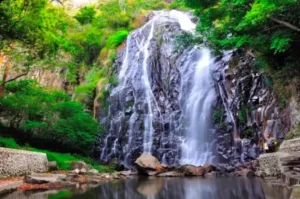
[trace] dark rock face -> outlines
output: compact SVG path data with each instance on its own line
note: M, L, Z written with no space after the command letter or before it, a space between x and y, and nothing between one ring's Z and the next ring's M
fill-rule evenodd
M268 140L271 138L282 141L289 128L289 121L283 118L282 114L283 110L279 106L275 93L269 82L268 78L255 69L255 58L249 54L240 50L229 54L221 59L215 66L215 70L214 75L218 97L213 115L214 125L217 130L217 150L222 160L226 162L230 161L231 163L236 164L240 162L247 162L257 158L262 151L263 140Z
M105 124L108 130L106 135L100 136L95 145L95 155L105 162L110 162L116 160L128 167L142 154L145 149L151 148L152 155L168 165L178 164L179 158L180 142L179 138L183 131L179 120L181 116L181 112L179 99L180 85L180 70L185 64L190 62L183 60L189 58L187 53L176 53L174 44L175 36L183 32L178 22L168 16L162 17L158 20L150 21L143 27L135 31L128 37L126 48L119 54L115 64L116 73L119 75L119 84L117 88L113 88L110 96L108 100L109 104L108 115L103 115L100 119L101 123ZM149 141L150 147L144 145L145 139ZM145 133L152 134L153 139L149 138L149 135L145 137ZM146 83L145 76L146 72L148 78ZM146 86L149 82L151 89ZM147 69L143 68L146 63ZM146 101L150 98L151 102ZM149 58L145 60L145 56Z

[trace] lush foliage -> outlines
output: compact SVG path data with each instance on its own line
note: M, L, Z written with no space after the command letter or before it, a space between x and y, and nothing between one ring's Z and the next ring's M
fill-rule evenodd
M27 132L32 141L37 141L41 146L43 145L51 147L55 144L57 150L64 151L74 152L87 155L90 154L92 145L95 137L98 133L98 125L97 121L93 119L90 113L84 112L82 105L76 102L70 101L70 97L61 92L57 91L46 90L39 86L38 86L36 82L28 80L22 80L20 81L12 82L7 85L7 94L0 101L1 105L6 108L0 114L6 118L6 126L17 128Z
M281 97L285 98L289 96L291 92L289 85L290 81L296 77L300 72L299 64L300 51L298 50L300 46L300 27L299 23L300 19L300 0L198 0L183 0L189 6L195 9L195 14L199 16L199 22L197 29L202 38L202 41L214 49L216 53L220 53L224 50L231 50L237 48L243 48L256 56L258 68L263 70L269 74L274 80L274 84L278 91Z
M89 6L85 6L87 7L83 7L80 11L74 18L78 20L81 24L85 24L90 23L92 22L95 16L96 12L94 8L95 7Z
M60 5L66 1L57 0L58 4L52 4L56 1L42 0L0 0L0 65L6 67L10 77L26 76L30 71L41 67L45 70L51 70L57 68L61 71L62 78L67 79L67 83L75 86L73 100L65 93L49 88L43 88L33 81L24 80L4 79L0 86L0 92L5 92L4 97L0 97L0 114L3 127L14 129L13 136L22 139L23 143L28 143L35 147L65 152L79 153L85 155L89 155L92 149L94 138L104 128L99 128L98 122L93 119L91 112L99 103L102 109L107 109L107 99L109 92L106 88L108 83L114 87L117 83L117 78L112 75L111 67L116 56L118 48L126 38L130 31L140 26L145 22L148 11L167 7L163 0L137 0L125 1L111 0L80 8L78 11ZM6 146L16 147L6 139Z
M115 169L114 168L110 166L102 166L96 161L89 158L84 157L76 155L72 155L68 153L62 153L54 152L46 150L42 150L34 148L27 146L22 146L18 145L16 141L12 138L6 138L0 137L0 147L6 147L16 149L28 150L30 151L46 153L48 161L56 161L58 165L59 169L69 170L70 168L70 163L76 161L83 161L90 165L91 167L100 171L101 172L111 172Z

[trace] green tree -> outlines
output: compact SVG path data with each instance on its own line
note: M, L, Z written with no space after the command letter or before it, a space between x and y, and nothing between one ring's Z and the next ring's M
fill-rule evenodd
M46 90L38 85L37 83L31 80L21 80L19 81L11 82L7 84L7 94L0 101L2 108L0 115L6 118L5 126L21 130L26 133L26 142L28 142L35 146L46 148L53 150L58 150L64 152L72 152L86 155L90 155L95 137L99 134L98 121L94 120L90 113L85 112L82 105L76 102L71 101L70 97L62 92L53 90Z
M96 12L94 8L95 7L89 6L85 6L80 9L79 13L76 14L74 18L78 20L82 25L89 23L91 23L93 20L95 16Z

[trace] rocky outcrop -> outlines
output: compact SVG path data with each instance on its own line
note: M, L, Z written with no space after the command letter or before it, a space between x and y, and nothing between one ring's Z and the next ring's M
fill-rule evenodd
M63 174L33 174L25 176L24 180L26 183L37 184L43 184L53 182L61 181L65 181L67 176Z
M135 162L136 167L139 173L143 175L147 175L150 176L155 175L161 172L162 171L162 167L158 159L153 156L149 154L144 154L138 158Z
M205 170L204 168L200 166L200 167L195 166L191 165L183 165L185 166L181 166L179 169L183 175L188 176L204 176Z
M39 67L35 67L31 68L29 72L24 76L19 79L30 79L35 80L42 86L57 89L67 91L69 95L70 94L74 91L75 83L71 83L67 78L68 74L68 70L66 67L56 68ZM16 68L12 68L7 79L12 79L20 75L20 71L24 70L25 69ZM2 76L1 72L4 71L4 65L0 65L0 74L1 78Z
M286 109L280 107L276 94L271 84L271 79L266 76L257 70L255 59L251 53L240 50L226 54L228 55L219 59L214 70L218 100L213 114L213 118L217 132L217 150L220 157L225 162L230 161L234 164L241 162L247 162L257 158L263 152L262 147L264 142L268 142L271 138L279 142L283 141L286 134L289 131L290 123Z

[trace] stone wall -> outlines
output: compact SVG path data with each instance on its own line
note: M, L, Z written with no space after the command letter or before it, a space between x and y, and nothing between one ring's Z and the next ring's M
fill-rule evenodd
M264 154L260 155L258 159L259 163L259 168L261 173L263 173L268 176L278 176L281 174L279 158L278 153L271 153L269 154Z
M259 163L259 169L260 173L263 173L268 176L279 176L280 174L285 172L284 166L282 166L282 163L281 159L284 158L288 157L293 156L299 152L300 150L300 138L295 138L297 139L285 140L283 141L280 147L278 152L275 153L261 154L258 159Z
M296 152L300 151L300 138L296 138L296 139L287 140L283 141L280 147L280 151L283 152Z
M11 149L3 148L0 147L0 178L4 178L6 177L23 175L28 174L32 172L46 172L48 169L48 162L46 154L42 153L32 152L20 150Z

